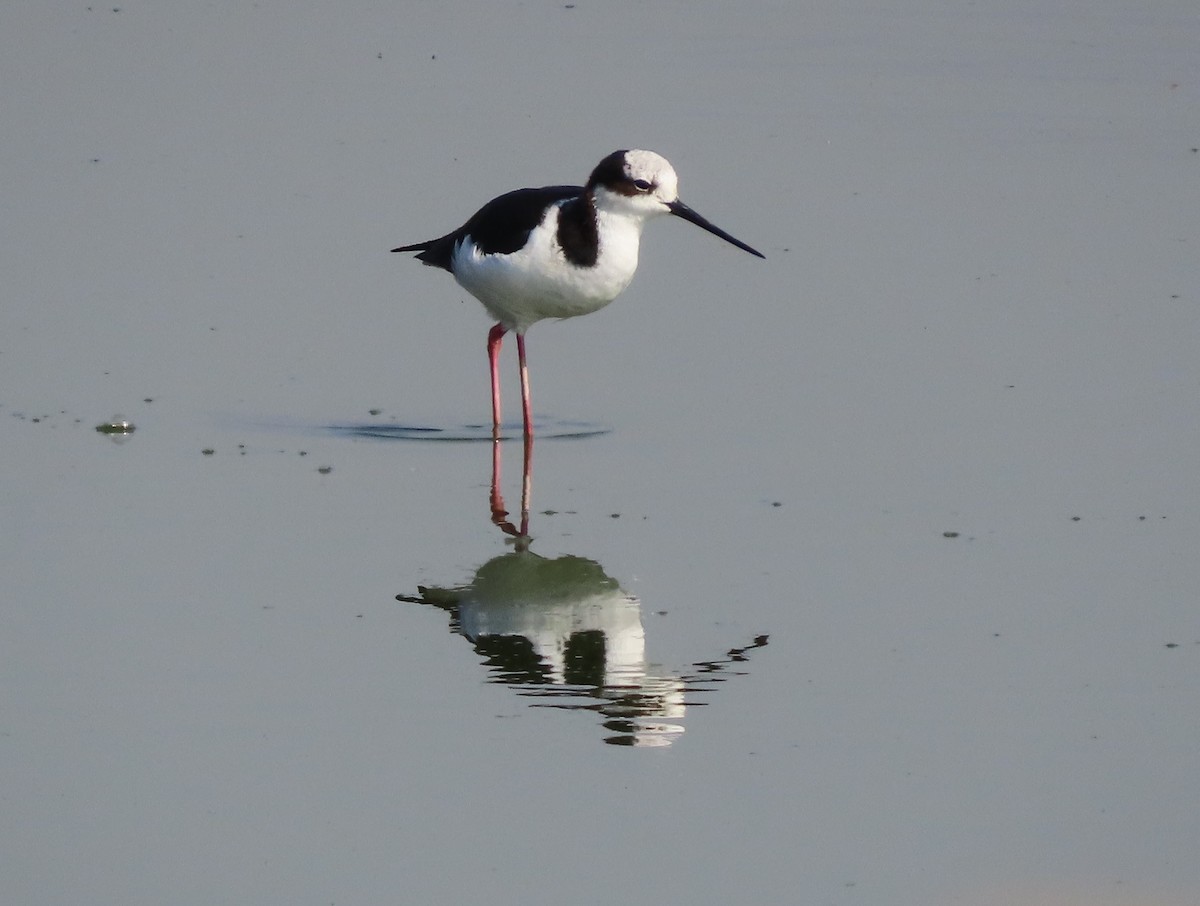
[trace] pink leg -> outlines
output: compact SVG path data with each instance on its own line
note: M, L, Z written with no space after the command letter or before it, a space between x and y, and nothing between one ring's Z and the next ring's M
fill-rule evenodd
M533 435L533 421L531 411L531 404L525 346L523 333L517 333L517 339L523 411L524 429L524 436L531 439Z
M520 532L521 536L528 536L529 515L531 500L531 482L533 437L532 433L527 433L524 438L523 451L523 464L521 525Z
M493 426L493 432L498 433L501 422L501 412L500 387L498 361L503 338L507 330L502 324L498 323L489 331L487 343L491 380Z

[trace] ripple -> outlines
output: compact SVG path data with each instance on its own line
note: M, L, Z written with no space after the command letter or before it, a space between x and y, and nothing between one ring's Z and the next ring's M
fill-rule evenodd
M329 432L343 436L398 441L444 442L474 442L494 440L492 426L487 424L438 425L434 424L410 424L394 421L381 422L342 423L325 426ZM536 421L534 429L535 439L563 438L578 439L612 433L611 426L596 423L554 418L543 418ZM517 423L501 425L500 440L522 439L523 426Z

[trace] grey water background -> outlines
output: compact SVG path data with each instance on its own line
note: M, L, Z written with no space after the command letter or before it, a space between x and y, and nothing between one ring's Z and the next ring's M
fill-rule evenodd
M911 3L39 3L0 8L4 284L0 306L0 575L0 899L13 903L718 902L912 904L1187 904L1199 899L1200 483L1200 294L1200 19L1193 2ZM530 555L581 567L606 613L636 618L628 659L673 689L663 746L613 746L604 713L546 705L534 684L499 675L444 610L411 602L422 588L470 590L487 564L519 553L491 518L491 445L376 439L330 426L465 426L488 418L484 316L449 278L386 250L450 230L492 195L518 186L581 181L604 153L625 146L654 148L674 162L686 202L768 256L760 262L679 221L650 224L633 287L603 313L529 332L534 407L541 420L606 427L599 436L538 442L531 467ZM521 450L506 442L500 488L513 518L521 495ZM120 414L137 426L119 442L93 429ZM588 704L587 686L548 684L570 706ZM518 413L512 348L504 369L509 416ZM721 680L679 693L706 664Z

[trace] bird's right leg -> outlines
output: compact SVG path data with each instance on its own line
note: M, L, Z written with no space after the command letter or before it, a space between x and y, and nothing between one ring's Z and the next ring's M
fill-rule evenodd
M507 330L501 323L496 323L489 332L487 345L489 360L491 380L493 427L494 439L498 440L501 422L501 408L499 366L498 360L503 338Z

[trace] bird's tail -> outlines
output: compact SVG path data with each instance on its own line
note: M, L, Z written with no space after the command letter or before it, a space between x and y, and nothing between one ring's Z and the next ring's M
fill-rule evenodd
M455 234L450 235L436 239L394 248L391 252L417 252L416 258L427 265L441 268L448 271L452 271L451 260L453 253Z

